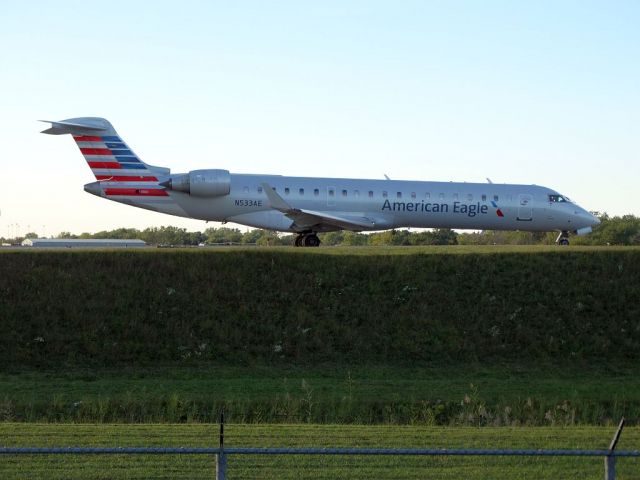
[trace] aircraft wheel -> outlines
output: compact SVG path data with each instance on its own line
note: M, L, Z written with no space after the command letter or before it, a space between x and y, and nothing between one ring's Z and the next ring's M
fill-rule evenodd
M301 235L297 235L299 236L296 236L295 241L294 243L295 247L301 247L303 244L303 238L305 238Z
M317 247L320 245L320 241L316 234L309 234L304 237L304 246L309 247Z
M565 246L569 245L569 232L567 231L561 231L557 238L556 239L556 243L559 245Z

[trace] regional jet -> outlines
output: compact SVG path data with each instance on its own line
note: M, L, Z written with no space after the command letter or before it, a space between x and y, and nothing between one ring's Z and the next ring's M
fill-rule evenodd
M84 186L85 191L99 197L158 212L208 221L229 222L276 231L292 232L296 234L295 246L317 247L321 243L316 233L341 230L359 232L411 227L486 230L559 231L557 242L567 246L570 233L581 235L590 233L599 220L593 215L556 191L545 187L534 185L416 181L297 177L275 175L239 174L222 169L193 170L186 173L171 173L169 168L153 166L142 161L122 139L106 118L83 117L57 121L44 121L52 125L41 133L57 135L71 134L97 180Z

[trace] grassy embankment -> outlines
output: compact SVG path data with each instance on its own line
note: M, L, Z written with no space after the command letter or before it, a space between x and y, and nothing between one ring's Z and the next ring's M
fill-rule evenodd
M634 420L640 417L640 386L637 378L640 355L640 249L528 247L432 248L245 249L180 251L123 251L3 252L0 256L0 349L0 419L38 421L212 421L223 404L235 421L274 421L496 425L607 424L624 414Z
M124 372L99 370L60 372L17 372L0 374L0 420L36 422L216 422L221 409L225 409L230 421L247 423L276 422L441 425L508 426L525 425L611 425L624 415L634 423L640 418L640 384L637 380L637 370L615 371L611 369L571 368L526 369L514 366L404 367L389 366L349 368L328 365L324 367L290 367L276 366L230 367L137 368Z
M497 478L550 479L566 478L599 479L603 476L603 458L463 457L335 457L301 456L230 456L227 478L292 479L306 478L323 479L345 478L354 479L416 479L420 478L484 480ZM602 427L474 428L464 427L453 429L411 426L253 425L226 425L225 446L315 447L464 448L519 448L606 449L615 429ZM0 463L0 477L4 479L31 478L35 479L124 478L213 478L215 463L211 456L180 455L154 456L6 456ZM8 424L0 424L0 438L5 446L164 446L201 447L217 445L217 425L96 425ZM637 478L640 459L618 459L618 476L621 480ZM618 448L626 450L638 449L640 445L640 428L625 428Z

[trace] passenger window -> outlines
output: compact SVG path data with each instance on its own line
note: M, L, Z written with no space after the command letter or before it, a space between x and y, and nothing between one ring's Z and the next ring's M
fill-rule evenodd
M428 199L430 199L430 193L428 192L425 193L425 198Z
M249 193L249 188L250 187L247 186L243 187L243 193Z
M260 186L258 186L257 189L258 193L262 193L263 191L262 187Z
M334 189L330 188L329 190L328 188L328 195L331 197L335 196L335 192Z
M401 192L397 192L397 197L398 199L402 198L402 194Z
M493 200L497 202L499 199L498 195L494 195L493 198Z
M487 196L486 198L486 194L483 194L481 197L482 201L485 202L486 202Z
M289 195L290 191L290 190L287 186L285 189L285 194L288 195Z
M342 196L345 197L347 196L347 191L348 190L344 189L342 191Z
M359 197L359 190L354 190L354 195L355 197Z
M369 191L368 194L369 198L373 198L374 193L372 192L374 191Z
M456 193L453 194L453 199L456 200L458 200L458 194Z
M411 192L411 198L414 199L416 198L416 194L415 192Z
M315 188L317 189L314 189L314 196L319 196L319 189Z
M383 191L382 194L383 198L387 198L388 196L388 195L387 191Z
M467 201L472 201L473 199L473 195L471 194L467 194Z
M439 196L440 200L444 200L445 199L445 195L444 193L440 193Z

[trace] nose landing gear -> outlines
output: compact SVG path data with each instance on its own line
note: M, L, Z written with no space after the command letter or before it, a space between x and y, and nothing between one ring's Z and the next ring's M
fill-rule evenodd
M317 247L320 245L320 241L318 237L315 233L311 232L312 233L303 233L298 235L295 240L295 247Z
M555 242L559 245L565 246L569 245L569 232L567 231L562 231L558 236Z

